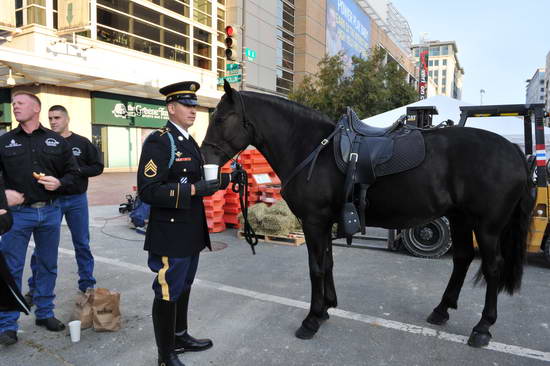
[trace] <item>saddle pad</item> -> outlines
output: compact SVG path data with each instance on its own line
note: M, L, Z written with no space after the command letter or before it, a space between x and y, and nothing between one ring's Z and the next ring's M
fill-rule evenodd
M413 130L406 128L397 131L391 135L392 144L389 144L392 149L389 153L389 158L387 152L382 154L377 158L385 158L373 162L375 174L378 177L402 172L414 168L424 161L425 157L425 147L423 135L420 130ZM348 158L344 159L341 148L341 138L347 139L347 135L337 134L334 140L334 149L333 149L335 161L340 171L344 174L347 172ZM366 137L358 137L363 140L361 144L368 144L370 138ZM357 170L360 171L363 164L359 158Z
M375 173L377 177L399 173L416 167L424 161L425 157L425 145L422 133L418 130L412 130L411 132L405 135L397 136L394 140L393 156L387 161L375 166Z

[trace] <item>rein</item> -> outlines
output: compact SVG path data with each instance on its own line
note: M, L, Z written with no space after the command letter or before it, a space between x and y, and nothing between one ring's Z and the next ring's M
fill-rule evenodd
M243 235L248 244L250 245L253 255L256 255L255 248L258 242L258 238L248 220L248 199L249 195L248 186L248 177L247 173L238 162L238 158L244 149L240 151L235 158L230 155L221 147L217 144L204 140L202 144L211 146L224 154L232 163L233 171L231 175L232 179L232 191L239 194L239 201L244 222L243 229ZM252 127L251 141L254 141L255 131L254 125L246 118L244 102L241 94L235 91L239 98L243 114L243 124L246 131L249 131L248 126Z

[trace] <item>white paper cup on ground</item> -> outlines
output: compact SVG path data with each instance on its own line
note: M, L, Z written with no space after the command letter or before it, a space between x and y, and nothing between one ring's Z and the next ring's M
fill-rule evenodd
M218 178L218 170L219 166L215 164L206 164L203 166L204 170L205 180L213 180Z
M69 328L70 332L71 342L75 343L80 341L81 327L81 322L80 320L76 320L68 323Z

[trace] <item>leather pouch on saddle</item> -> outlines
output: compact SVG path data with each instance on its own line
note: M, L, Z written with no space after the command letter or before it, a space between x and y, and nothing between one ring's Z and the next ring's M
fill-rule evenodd
M357 232L361 231L361 227L360 218L357 212L356 206L352 202L348 202L344 204L342 211L341 218L342 221L340 226L339 224L339 230L345 237L350 236L357 233Z

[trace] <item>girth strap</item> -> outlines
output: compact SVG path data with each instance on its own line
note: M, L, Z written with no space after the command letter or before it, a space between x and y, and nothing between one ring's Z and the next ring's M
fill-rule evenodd
M281 191L283 191L290 181L304 168L311 162L312 162L311 166L308 172L307 181L309 181L311 177L316 161L320 152L327 146L330 141L343 127L342 125L338 125L335 129L331 134L321 141L320 145L315 148L292 172L284 182L282 186Z

